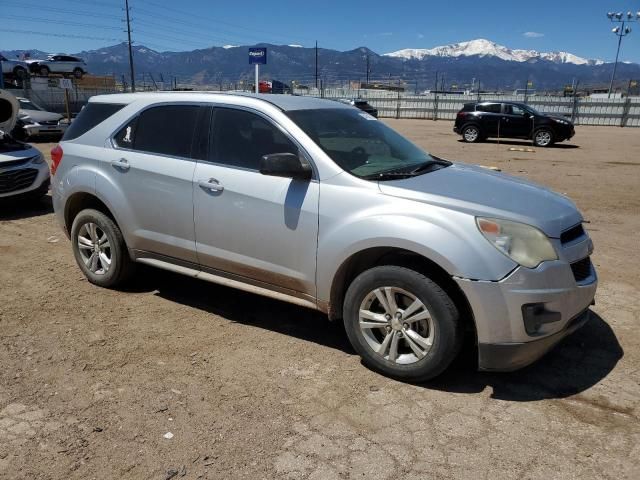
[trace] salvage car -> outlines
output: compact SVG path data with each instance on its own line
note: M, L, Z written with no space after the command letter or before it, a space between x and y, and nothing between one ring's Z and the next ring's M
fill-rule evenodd
M2 74L12 76L17 79L23 80L29 76L29 67L27 63L23 61L17 60L11 60L0 54L0 61L2 65Z
M39 151L30 145L14 139L10 133L13 129L18 116L19 104L16 98L10 93L5 90L0 90L0 200L17 196L26 196L34 198L42 197L48 193L50 177L49 168L42 155Z
M21 97L17 97L20 107L17 131L14 127L14 136L25 139L42 136L53 136L60 137L65 132L69 122L60 114L47 111L36 103L26 98Z
M583 217L572 201L543 187L487 169L449 161L430 155L378 120L352 106L318 98L277 95L161 92L93 96L51 153L53 207L57 220L69 239L78 267L92 284L109 288L119 288L131 275L137 262L318 310L344 323L349 340L366 365L393 378L421 382L443 373L470 339L480 370L513 370L529 364L588 321L598 281L590 256L594 245L582 225Z
M557 114L544 114L523 103L509 102L483 101L485 102L467 103L457 114L453 130L460 135L465 142L473 143L482 141L488 138L507 138L532 140L534 145L541 147L548 147L557 142L571 139L575 133L574 125L570 120Z
M46 76L52 73L67 75L65 74L71 74L76 78L81 79L87 71L87 66L85 61L77 57L70 56L65 54L53 54L42 60L36 59L28 60L29 69L31 73Z

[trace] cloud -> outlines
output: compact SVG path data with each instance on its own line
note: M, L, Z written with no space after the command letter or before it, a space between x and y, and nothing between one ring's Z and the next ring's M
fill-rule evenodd
M392 36L393 34L393 32L383 32L378 35L380 36Z
M542 33L532 31L528 31L523 33L523 36L529 38L538 38L546 36Z
M418 33L417 36L418 39L422 39L424 38L424 34L420 33Z

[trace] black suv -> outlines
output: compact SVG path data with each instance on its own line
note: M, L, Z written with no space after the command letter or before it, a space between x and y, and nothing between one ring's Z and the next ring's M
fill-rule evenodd
M531 139L536 146L546 147L558 142L572 138L575 132L573 123L565 118L541 113L527 105L513 102L485 102L467 103L456 117L454 131L462 136L463 140L467 142L478 142L490 137Z

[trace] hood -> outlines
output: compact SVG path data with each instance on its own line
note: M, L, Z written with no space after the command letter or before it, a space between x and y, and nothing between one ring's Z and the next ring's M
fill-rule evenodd
M18 116L19 108L19 103L15 96L14 96L6 90L0 90L0 130L8 134L11 132L15 125Z
M535 226L551 237L558 238L562 231L582 221L582 216L571 200L546 188L521 179L475 166L460 164L454 164L449 167L425 174L410 178L379 183L382 193L468 213L475 216L484 216L512 220Z
M38 110L24 109L20 109L20 116L27 115L33 122L58 121L64 117L57 113Z

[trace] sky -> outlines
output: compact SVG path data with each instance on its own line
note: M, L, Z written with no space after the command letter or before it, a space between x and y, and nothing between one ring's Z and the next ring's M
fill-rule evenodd
M640 11L640 0L539 0L535 2L459 0L455 2L416 0L390 2L386 0L305 2L300 0L257 1L175 0L129 0L134 43L162 51L185 51L217 45L244 45L257 43L296 44L312 47L317 39L319 47L344 50L365 46L381 54L405 48L426 48L479 38L486 38L508 47L544 51L567 51L582 57L614 61L617 38L611 31L612 25L606 15L607 11ZM50 52L74 53L114 44L126 40L124 0L57 0L53 2L38 0L0 0L0 51L37 49ZM631 25L633 30L623 41L620 59L640 63L640 21Z

